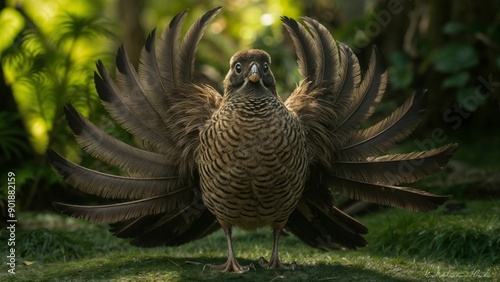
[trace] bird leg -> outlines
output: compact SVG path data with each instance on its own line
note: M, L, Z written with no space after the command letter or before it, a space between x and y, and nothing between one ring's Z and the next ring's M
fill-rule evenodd
M281 228L277 228L273 230L274 235L274 239L273 248L271 256L270 261L265 260L263 257L260 258L259 263L262 267L264 267L268 269L274 269L278 268L283 269L289 269L294 270L296 266L296 263L294 262L291 264L282 264L279 259L278 250L278 243L280 235L282 229Z
M230 272L232 271L240 273L244 272L249 271L250 267L253 267L253 265L243 266L240 265L235 257L232 245L231 232L231 227L229 226L224 226L222 227L226 236L228 248L228 258L226 262L226 263L219 265L208 264L204 267L208 267L213 270L221 270L225 272Z

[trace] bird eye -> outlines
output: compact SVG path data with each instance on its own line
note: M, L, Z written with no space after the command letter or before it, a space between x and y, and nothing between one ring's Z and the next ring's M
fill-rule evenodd
M234 66L236 74L241 74L242 70L242 65L240 63L236 63L235 68Z
M265 62L263 68L264 75L265 74L267 74L269 70L269 66L267 62Z

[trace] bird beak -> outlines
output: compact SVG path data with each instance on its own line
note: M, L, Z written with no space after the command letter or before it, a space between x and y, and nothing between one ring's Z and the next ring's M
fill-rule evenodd
M251 82L255 83L259 81L260 79L259 69L257 64L254 63L252 66L251 71L250 69L250 74L248 78Z

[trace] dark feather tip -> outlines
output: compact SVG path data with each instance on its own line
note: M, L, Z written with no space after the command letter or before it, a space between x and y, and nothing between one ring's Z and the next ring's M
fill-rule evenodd
M169 29L173 29L177 26L179 22L183 17L189 10L190 9L187 9L179 13L173 17L169 24Z
M156 33L156 28L154 28L149 34L148 36L144 47L147 52L150 53L154 50L154 45Z
M57 202L53 202L52 205L56 211L61 213L66 214L65 212L66 208L66 205L62 203Z
M70 171L68 169L68 161L51 149L47 149L47 155L49 159L51 164L64 179L65 179L70 175Z
M112 85L110 83L110 78L102 62L102 61L99 60L96 65L98 71L94 73L94 81L97 92L101 100L107 102L113 102L115 96L111 94L114 92Z
M375 54L378 67L381 73L385 72L387 70L387 66L385 60L385 59L382 53L375 44L374 46L373 44L372 50L373 54Z
M84 129L82 117L81 116L75 108L69 103L67 103L63 110L65 114L67 122L70 127L75 135L80 135Z
M119 72L125 74L129 72L128 69L129 59L128 61L128 56L125 50L124 45L120 45L120 46L118 49L116 57L116 66Z

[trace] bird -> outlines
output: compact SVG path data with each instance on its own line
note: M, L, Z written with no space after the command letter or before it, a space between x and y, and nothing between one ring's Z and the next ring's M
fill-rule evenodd
M387 69L380 51L373 46L366 70L362 75L358 59L350 47L334 39L326 27L311 17L303 17L298 21L283 15L281 20L294 45L301 79L286 100L278 95L269 54L263 50L251 49L237 52L231 57L221 93L211 86L196 84L193 75L197 47L207 26L222 9L218 7L207 12L191 25L181 40L181 30L188 10L175 15L155 44L156 28L149 34L141 53L137 71L130 62L123 46L119 46L116 57L116 80L112 79L103 63L98 60L94 77L95 86L103 106L113 120L133 136L136 143L132 145L116 139L83 116L68 102L64 108L65 116L79 146L91 156L121 169L125 174L115 175L93 170L70 161L50 148L47 152L51 164L68 185L79 191L117 202L91 206L54 202L53 207L62 214L95 222L109 223L113 236L129 239L131 244L140 247L177 246L202 238L222 228L227 240L228 256L224 264L206 264L208 268L229 272L247 272L253 265L240 265L233 250L232 229L237 228L249 231L270 227L273 233L273 246L270 259L259 258L259 264L268 269L295 267L294 263L286 264L279 259L278 242L282 234L289 232L309 246L323 250L354 249L368 245L363 236L369 231L362 223L335 206L335 195L344 195L353 199L413 211L430 211L447 201L452 195L439 195L406 186L439 171L450 160L458 144L448 144L424 151L394 154L386 153L411 134L422 118L428 94L425 90L416 91L391 114L372 125L365 126L385 93L388 79Z

